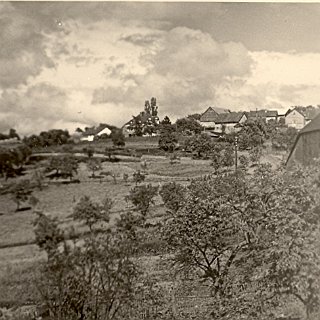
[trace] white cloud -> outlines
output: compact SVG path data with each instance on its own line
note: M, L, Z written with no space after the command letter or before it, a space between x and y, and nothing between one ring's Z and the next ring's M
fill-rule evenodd
M91 125L104 122L120 126L143 108L145 100L153 96L157 98L160 116L168 115L174 119L191 113L204 111L207 105L217 105L236 110L241 110L267 107L274 108L285 108L295 104L320 104L320 54L310 53L249 52L243 44L234 42L219 42L209 34L202 31L184 27L170 27L170 23L163 28L164 21L155 23L150 19L143 21L124 20L112 18L107 19L64 19L62 30L55 30L45 18L40 22L15 11L9 3L0 7L0 16L9 15L9 19L0 20L0 40L8 44L12 33L17 54L9 55L5 48L0 49L0 131L15 127L21 134L28 134L52 128L73 129L80 125Z

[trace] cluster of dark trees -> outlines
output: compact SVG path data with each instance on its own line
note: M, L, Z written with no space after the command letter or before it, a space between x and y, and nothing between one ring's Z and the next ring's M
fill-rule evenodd
M15 139L20 140L20 138L15 129L11 128L9 131L9 133L7 134L0 133L0 140L3 140L17 138Z
M135 136L151 135L157 132L159 126L158 109L157 102L156 98L152 97L150 101L148 100L145 101L144 112L141 113L137 116L133 116L133 117L129 124L128 129L133 131Z
M47 147L51 146L62 145L68 143L70 140L70 135L68 131L69 130L56 129L52 129L50 130L41 132L38 136L34 134L30 136L23 139L23 142L31 148Z
M186 187L171 183L166 192L162 192L162 197L172 218L166 220L162 231L170 252L174 257L175 265L180 272L186 272L206 283L211 289L211 293L214 298L211 306L202 311L206 314L211 314L207 319L277 319L286 307L291 313L293 319L319 319L320 284L319 279L320 271L319 236L320 232L319 207L315 174L319 174L319 168L301 171L297 169L291 172L283 171L273 172L268 165L259 165L253 174L241 171L214 175L194 180ZM293 304L298 314L293 314ZM291 308L287 305L291 302Z
M13 145L7 146L0 146L0 175L7 179L14 176L22 173L24 164L27 162L32 152L30 148L24 144L21 143Z

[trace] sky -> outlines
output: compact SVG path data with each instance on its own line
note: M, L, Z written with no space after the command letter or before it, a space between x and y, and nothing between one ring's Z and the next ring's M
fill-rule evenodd
M148 2L0 2L0 132L5 132L14 127L23 136L54 128L67 129L72 132L78 127L92 126L103 122L120 126L144 109L144 101L156 96L161 120L167 114L172 120L194 113L203 113L209 105L227 108L234 111L262 109L274 109L284 113L291 105L320 105L320 4L286 3Z

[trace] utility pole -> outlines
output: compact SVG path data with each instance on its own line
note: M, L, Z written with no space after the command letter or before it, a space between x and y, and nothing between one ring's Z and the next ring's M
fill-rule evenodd
M234 143L235 147L235 171L237 171L238 163L238 153L237 155L238 151L238 137L239 136L235 135L235 139Z

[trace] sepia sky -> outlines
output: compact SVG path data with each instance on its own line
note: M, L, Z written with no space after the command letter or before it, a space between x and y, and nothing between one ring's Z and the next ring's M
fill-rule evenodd
M209 104L236 110L253 110L257 108L272 108L283 112L291 105L320 105L320 4L232 3L200 3L82 2L0 2L0 133L14 126L20 134L38 133L43 130L58 128L73 130L79 126L94 125L101 122L121 126L143 108L145 100L153 96L157 98L161 118L168 114L172 119L192 113L203 112Z

